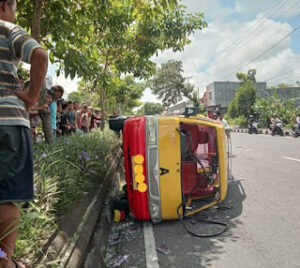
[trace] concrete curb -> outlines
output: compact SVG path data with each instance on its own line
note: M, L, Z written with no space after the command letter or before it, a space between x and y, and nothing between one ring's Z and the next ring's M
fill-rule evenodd
M121 161L122 157L122 150L119 149L116 156L107 173L102 183L90 203L87 204L85 212L80 215L80 221L74 232L70 235L68 235L64 232L60 230L57 231L55 236L52 236L46 244L46 256L40 262L47 263L58 259L59 263L56 267L65 268L77 268L82 267L87 250L97 222L98 217L102 211L107 209L107 206L103 205L108 197L111 188L117 185L112 183L115 173L117 167ZM112 217L106 212L107 216L106 215L107 222ZM104 238L100 238L101 241Z
M109 204L110 197L114 195L115 191L113 190L110 194L108 198L106 198L103 209L96 226L95 231L90 242L89 246L90 250L87 254L84 263L82 267L85 268L90 268L95 267L95 263L97 266L99 268L105 267L103 265L103 260L105 256L106 245L108 236L110 232L110 228L112 221L112 213Z
M120 149L104 180L104 182L101 187L98 191L91 204L88 208L77 230L73 236L70 240L69 246L67 250L63 255L62 261L59 267L62 268L77 268L81 267L84 262L87 250L97 222L98 217L103 209L103 208L108 206L103 206L104 202L108 195L110 188L115 185L111 183L114 178L116 168L121 160L122 152ZM106 220L111 216L107 214ZM98 238L101 240L104 238ZM114 176L111 178L110 176Z
M242 133L248 133L248 129L240 128L236 128L231 130L233 131L231 132ZM259 134L266 134L271 135L271 131L267 129L259 129L258 132L259 130ZM286 130L284 130L284 136L290 136L290 132Z

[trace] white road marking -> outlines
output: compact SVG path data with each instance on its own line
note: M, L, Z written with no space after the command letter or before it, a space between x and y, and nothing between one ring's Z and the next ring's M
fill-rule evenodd
M282 157L285 159L291 160L295 161L300 162L300 159L293 158L285 156Z
M149 268L159 268L157 253L156 249L155 240L153 232L152 224L153 223L144 221L143 225L144 233L145 252L146 254L146 267Z

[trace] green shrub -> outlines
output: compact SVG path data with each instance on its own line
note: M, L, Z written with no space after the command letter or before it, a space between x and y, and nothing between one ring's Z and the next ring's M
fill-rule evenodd
M275 115L276 114L282 120L283 124L284 127L288 127L288 128L292 127L295 121L297 110L294 106L293 104L293 100L280 100L280 99L273 96L266 99L261 98L257 98L255 103L253 107L255 112L259 115L259 120L264 127L268 127L270 120L271 116Z
M99 181L99 186L108 167L107 160L110 154L118 148L118 138L111 130L106 130L102 132L97 131L87 135L74 135L57 138L55 144L38 143L34 144L34 166L35 188L35 197L34 201L30 202L27 208L22 211L22 218L17 242L15 252L15 256L19 258L26 257L33 263L48 237L55 231L55 219L61 215L69 206L73 200L80 197L89 192L95 181Z
M232 118L228 118L227 120L229 124L229 125L243 127L247 127L247 119L243 116L238 116L240 117Z

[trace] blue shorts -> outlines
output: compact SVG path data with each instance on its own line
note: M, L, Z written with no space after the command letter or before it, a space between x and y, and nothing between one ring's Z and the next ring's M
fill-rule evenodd
M0 204L14 202L18 202L29 201L33 199L34 192L33 171L32 145L30 129L22 126L0 126Z

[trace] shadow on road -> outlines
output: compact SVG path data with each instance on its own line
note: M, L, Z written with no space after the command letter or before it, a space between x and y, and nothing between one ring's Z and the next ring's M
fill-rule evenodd
M211 238L198 238L187 233L184 228L182 222L177 221L171 222L164 222L158 225L155 225L154 232L155 232L156 246L160 246L162 244L169 248L170 254L166 255L158 253L160 267L209 267L213 266L213 261L220 258L225 253L226 241L237 242L240 238L235 232L235 228L244 223L237 218L242 214L243 208L243 201L247 198L242 184L242 180L234 178L229 182L227 198L219 206L208 209L197 214L197 218L222 222L228 224L229 228L227 231L219 236ZM200 222L192 227L194 232L204 234L211 234L219 231L221 227L209 225ZM190 226L192 226L192 219L185 219L185 223Z
M226 242L238 242L240 237L235 230L243 223L239 218L243 211L243 202L246 198L246 194L243 187L241 179L233 178L229 181L227 198L218 207L214 207L198 213L197 218L222 222L228 224L229 228L226 232L219 236L211 238L199 238L188 233L184 228L182 221L165 221L159 224L153 225L156 246L160 268L178 268L187 267L191 268L206 267L215 267L214 261L222 258L225 253ZM107 257L112 256L128 256L128 259L122 265L123 268L146 268L143 229L142 222L136 221L132 226L121 231L122 236L117 235L121 242L117 241L115 245L107 248ZM190 219L185 219L186 224L192 226L194 232L204 234L209 234L220 231L220 227L213 226L202 223L192 224ZM117 228L123 225L114 224L113 227Z

